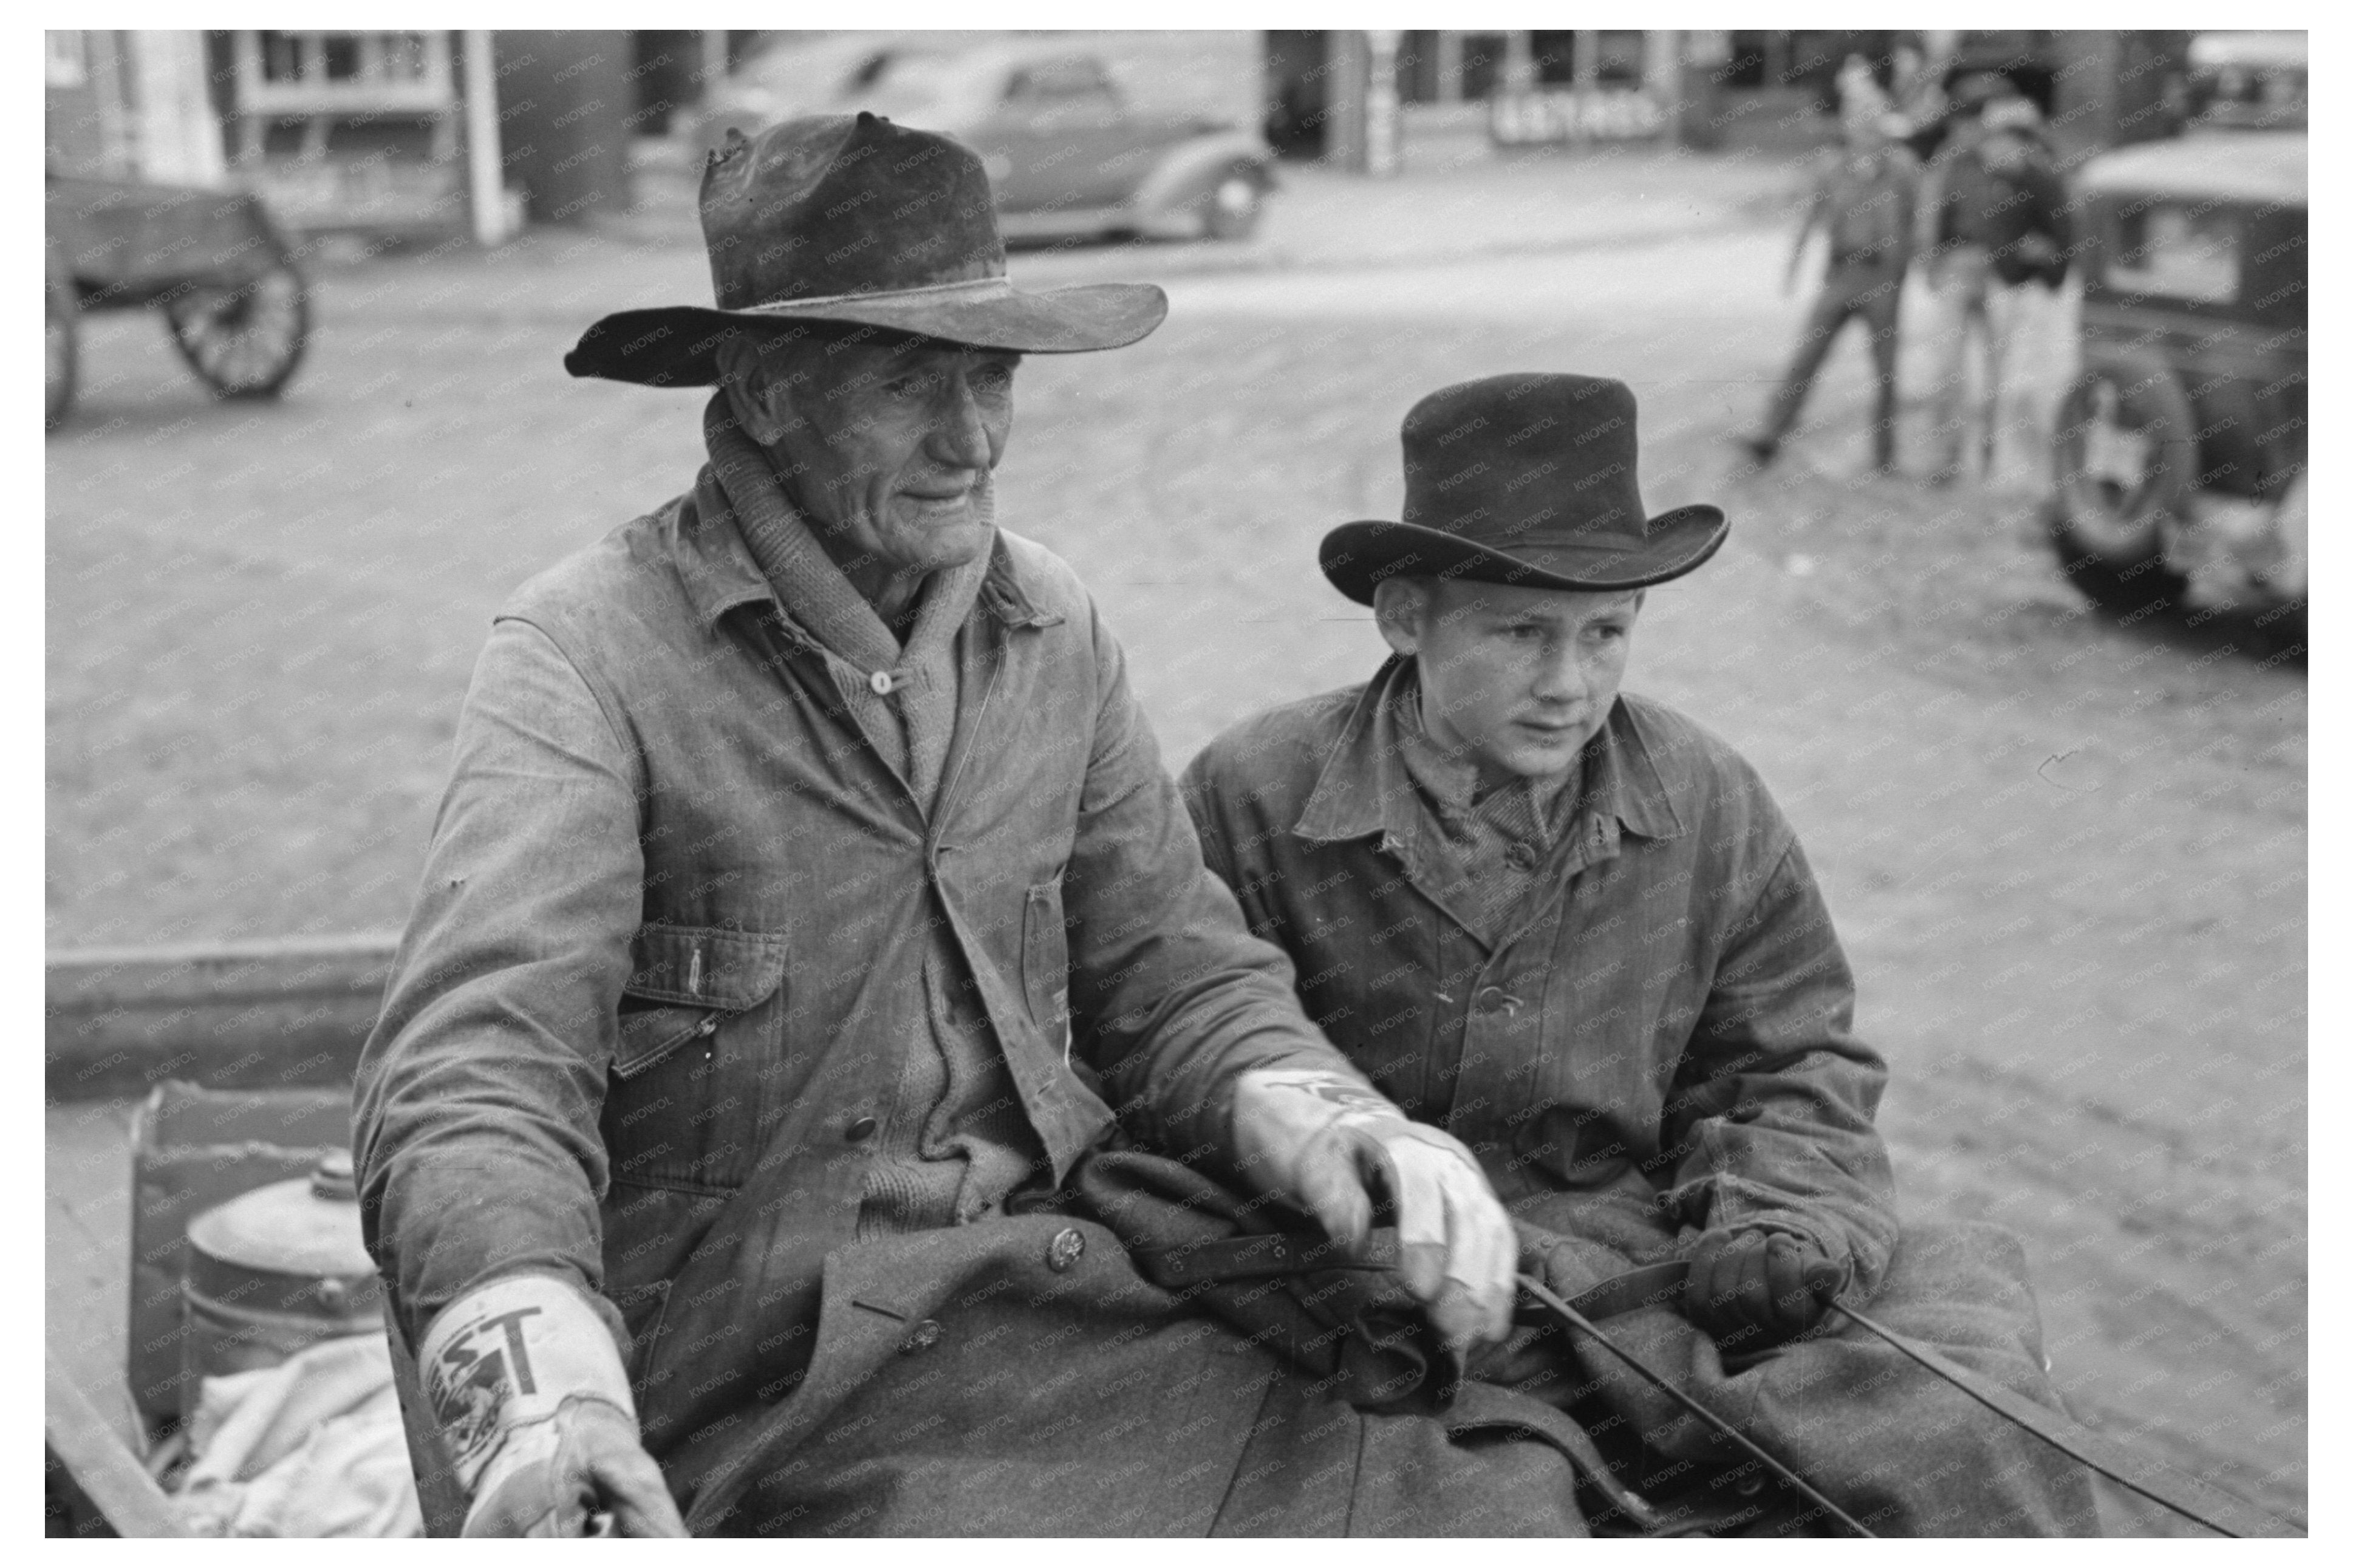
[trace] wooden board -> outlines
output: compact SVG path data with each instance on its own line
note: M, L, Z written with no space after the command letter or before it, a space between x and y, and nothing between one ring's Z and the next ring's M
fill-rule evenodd
M116 1535L127 1538L177 1537L186 1535L164 1494L83 1393L71 1374L50 1354L46 1364L45 1439L50 1458L66 1469L77 1489L97 1509Z

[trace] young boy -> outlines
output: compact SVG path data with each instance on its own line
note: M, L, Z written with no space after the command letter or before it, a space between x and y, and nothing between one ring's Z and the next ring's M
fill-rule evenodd
M1727 523L1712 505L1649 515L1638 494L1634 397L1621 383L1576 375L1520 374L1448 387L1422 400L1404 421L1405 521L1347 523L1325 537L1320 564L1336 589L1372 609L1393 654L1368 683L1276 709L1230 729L1195 759L1185 784L1208 864L1231 885L1254 929L1290 952L1310 1016L1408 1113L1443 1128L1474 1150L1553 1289L1569 1296L1639 1266L1682 1258L1692 1266L1680 1299L1613 1319L1612 1334L1882 1534L2084 1534L2097 1529L2085 1474L1827 1310L1840 1294L2031 1398L2054 1405L2018 1242L1991 1226L1898 1228L1886 1152L1873 1124L1884 1064L1852 1030L1852 978L1798 840L1755 771L1726 745L1665 706L1619 691L1645 589L1696 569L1722 544ZM1475 1371L1545 1397L1586 1423L1626 1478L1663 1510L1715 1531L1771 1526L1776 1500L1708 1432L1590 1344L1524 1335Z

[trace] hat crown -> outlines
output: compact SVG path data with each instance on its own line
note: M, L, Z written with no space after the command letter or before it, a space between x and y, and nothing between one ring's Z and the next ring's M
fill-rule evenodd
M1504 374L1445 387L1423 398L1408 415L1401 428L1406 490L1403 521L1503 549L1641 540L1648 516L1640 498L1637 472L1636 401L1626 384L1606 378L1556 373Z
M1006 255L985 170L977 154L945 136L900 127L869 112L786 121L746 140L736 133L707 160L699 205L717 305L721 310L747 310L792 300L929 288L1005 276Z

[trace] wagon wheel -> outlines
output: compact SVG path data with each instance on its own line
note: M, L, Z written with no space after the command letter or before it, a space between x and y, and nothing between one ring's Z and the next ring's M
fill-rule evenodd
M46 406L44 428L56 429L74 397L78 378L79 305L71 281L52 274L47 280L45 290Z
M307 287L301 274L290 265L281 264L252 282L228 288L194 287L166 301L165 313L174 344L198 377L223 398L274 397L299 365L306 347L309 324Z
M1247 164L1236 163L1221 173L1203 198L1201 208L1204 237L1214 240L1238 241L1249 238L1255 231L1264 208L1264 189L1255 170Z
M2061 405L2053 434L2054 491L2046 516L2053 548L2071 578L2089 600L2109 610L2131 610L2178 598L2185 581L2166 561L2166 548L2197 484L2198 446L2195 417L2189 397L2168 367L2153 356L2127 356L2116 363L2086 370L2069 388Z

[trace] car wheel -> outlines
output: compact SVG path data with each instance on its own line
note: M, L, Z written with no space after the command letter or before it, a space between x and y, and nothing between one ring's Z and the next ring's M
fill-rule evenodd
M175 345L196 375L224 398L264 398L277 395L300 364L307 345L309 322L307 285L291 264L281 264L250 283L231 288L197 288L180 294L165 303L165 316Z
M1235 164L1221 174L1203 198L1201 209L1204 238L1221 241L1238 241L1249 238L1255 231L1264 207L1264 190L1257 173L1246 164Z
M2166 547L2195 487L2198 445L2192 405L2170 368L2153 355L2126 355L2079 374L2062 400L2053 432L2054 489L2045 519L2059 562L2086 598L2106 609L2135 611L2178 596L2185 580L2167 564Z
M50 275L45 288L46 409L45 429L58 427L72 401L78 380L79 305L71 282L64 279Z

